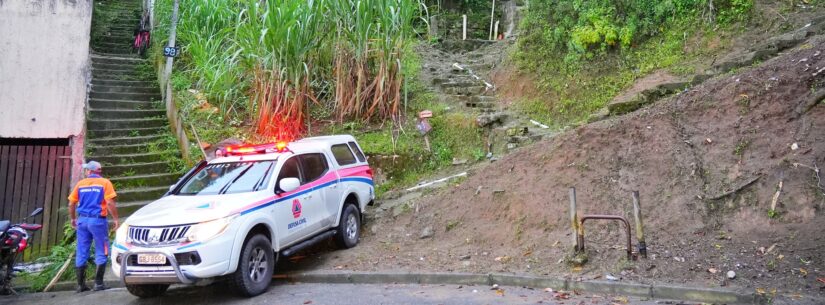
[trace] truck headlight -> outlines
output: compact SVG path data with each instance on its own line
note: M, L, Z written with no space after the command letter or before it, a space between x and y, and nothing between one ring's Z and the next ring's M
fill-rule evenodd
M216 237L224 232L235 216L231 216L210 221L199 223L192 226L186 235L187 241L194 242L205 241Z
M121 224L119 228L117 228L115 236L115 241L122 240L120 239L125 240L126 243L130 242L130 238L128 235L128 229L129 225L124 222L124 223Z

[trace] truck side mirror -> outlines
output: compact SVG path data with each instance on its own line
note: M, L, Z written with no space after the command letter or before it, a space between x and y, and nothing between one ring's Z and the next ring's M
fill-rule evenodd
M295 190L300 186L300 182L298 178L291 177L289 178L284 178L279 181L278 190L279 188L279 190L275 192L278 194L291 192Z

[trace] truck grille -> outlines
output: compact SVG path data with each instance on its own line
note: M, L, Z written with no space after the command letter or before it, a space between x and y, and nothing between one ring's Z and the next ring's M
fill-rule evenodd
M128 234L131 243L144 246L164 246L170 244L182 242L191 225L185 225L181 226L161 227L130 227Z

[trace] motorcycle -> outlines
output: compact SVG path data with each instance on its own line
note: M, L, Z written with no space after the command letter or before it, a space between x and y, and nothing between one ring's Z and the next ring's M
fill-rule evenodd
M12 275L14 271L14 265L17 259L28 246L29 232L39 231L43 226L39 224L28 224L24 222L26 219L37 216L43 212L43 208L36 208L30 215L26 217L18 224L12 224L7 220L0 220L0 295L15 294L11 284Z

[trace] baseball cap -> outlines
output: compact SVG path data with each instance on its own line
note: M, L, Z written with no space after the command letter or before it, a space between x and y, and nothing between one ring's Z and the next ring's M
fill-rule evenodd
M90 161L82 165L82 168L85 169L95 171L99 171L101 168L102 167L100 163L95 161Z

